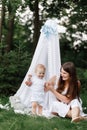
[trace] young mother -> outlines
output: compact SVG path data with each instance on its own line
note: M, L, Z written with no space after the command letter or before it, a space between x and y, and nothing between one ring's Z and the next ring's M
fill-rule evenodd
M79 96L80 92L80 82L77 78L76 69L73 63L71 62L67 62L63 64L60 71L60 76L59 81L57 81L57 77L56 76L52 77L47 88L49 90L56 96L57 100L53 102L50 108L50 110L52 114L56 114L60 116L61 117L67 117L72 118L72 121L70 122L77 122L86 118L84 113L83 112L82 108L82 104L81 100ZM57 89L55 90L54 88L55 84Z

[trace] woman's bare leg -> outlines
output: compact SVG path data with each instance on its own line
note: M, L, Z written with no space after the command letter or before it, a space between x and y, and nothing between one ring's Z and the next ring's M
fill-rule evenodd
M79 107L74 107L74 109L73 107L71 111L72 115L72 119L74 119L80 116L80 111Z
M72 115L71 110L69 110L66 116L66 117L71 118L72 118Z
M70 122L78 122L82 120L87 120L87 117L84 117L80 116L80 111L79 107L73 107L75 108L70 109L67 114L66 117L72 118L72 121Z
M80 116L80 111L79 107L76 107L72 108L72 112L71 110L72 114L72 122L78 122L85 119L83 118L85 117Z

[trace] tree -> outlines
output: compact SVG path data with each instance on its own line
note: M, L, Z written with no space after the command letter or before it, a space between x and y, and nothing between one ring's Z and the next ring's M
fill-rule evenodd
M17 1L18 0L2 0L1 2L2 6L1 19L1 24L0 25L1 25L0 29L1 27L0 38L1 40L2 36L3 35L4 35L6 43L6 50L5 48L6 52L9 52L12 48L13 44L13 40L14 26L14 22L16 11L19 7L21 4L21 0ZM5 30L6 28L6 35L4 34L2 34L2 24Z
M39 13L39 9L38 4L39 6L39 0L35 0L34 7L34 31L33 40L34 44L33 48L35 49L37 44L40 32L40 24Z
M1 5L0 8L1 13L0 14L1 15L0 18L0 43L2 40L2 32L3 26L5 22L4 23L5 19L5 3L6 1L5 0L1 2L0 5Z
M86 59L87 51L87 47L86 42L87 44L87 37L86 39L87 35L87 21L86 17L87 11L86 12L87 8L87 2L86 4L85 0L76 0L78 1L73 1L73 3L69 5L71 6L70 10L66 11L68 10L65 10L65 18L62 22L67 29L65 35L65 37L63 38L65 38L67 42L66 42L62 45L66 44L65 45L67 49L67 44L69 45L72 50L72 54L70 54L70 56L68 54L66 55L70 58L66 58L69 59L70 61L70 59L74 61L79 68L79 66L85 68L86 68L87 64ZM65 57L65 55L62 56ZM62 48L64 49L63 46ZM71 59L70 57L71 56Z
M33 31L33 43L32 41L33 45L33 50L35 50L38 40L40 32L41 25L45 22L43 21L46 21L46 19L56 17L56 18L60 18L61 14L65 8L70 8L70 6L68 0L64 1L66 0L60 1L62 0L50 0L52 1L46 0L25 0L25 7L26 7L28 6L33 15L32 14L32 19L33 20L29 19L29 23L31 21L33 24L33 29L32 27Z

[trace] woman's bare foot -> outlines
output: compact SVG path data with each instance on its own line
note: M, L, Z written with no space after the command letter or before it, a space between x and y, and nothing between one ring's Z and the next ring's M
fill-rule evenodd
M78 122L82 120L87 120L87 117L86 117L78 116L80 117L73 118L71 122Z

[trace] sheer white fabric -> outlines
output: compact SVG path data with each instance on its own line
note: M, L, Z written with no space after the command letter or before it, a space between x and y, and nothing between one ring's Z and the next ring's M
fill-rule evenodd
M46 69L46 74L45 76L46 80L50 79L52 76L57 75L55 76L59 77L60 71L61 62L60 55L59 37L58 34L58 25L56 21L50 19L45 22L44 26L42 26L41 31L40 37L34 54L31 64L27 73L20 87L14 96L11 96L10 99L11 107L13 107L16 113L18 110L19 112L28 113L30 109L31 105L30 100L29 101L31 94L30 88L25 85L26 77L27 79L28 74L34 74L35 66L40 63L44 65L45 65ZM45 97L44 108L49 108L50 104L57 99L55 97L51 92L47 92ZM27 58L26 60L28 60Z

